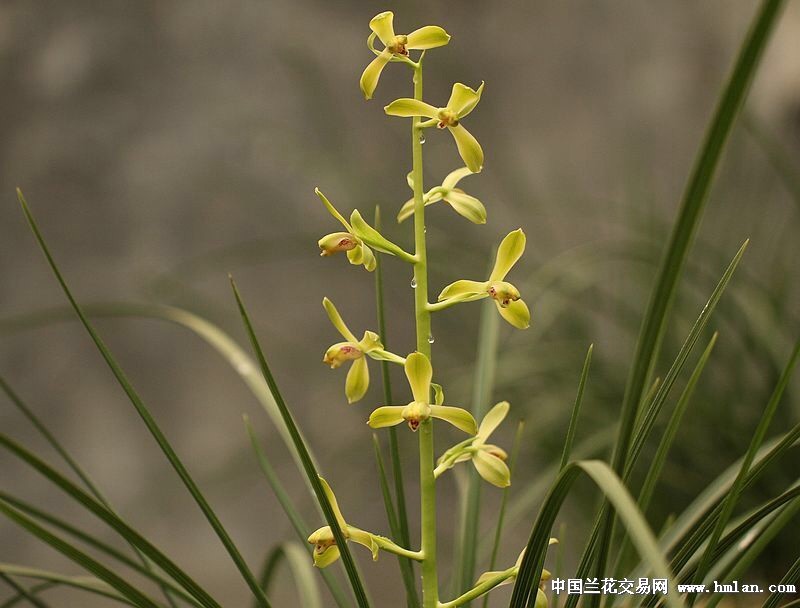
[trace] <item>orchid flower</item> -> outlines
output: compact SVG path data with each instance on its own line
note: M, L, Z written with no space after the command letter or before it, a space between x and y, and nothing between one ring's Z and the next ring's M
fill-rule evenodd
M501 316L512 325L521 329L526 329L530 324L530 313L528 307L521 298L519 290L512 284L504 281L505 277L524 252L526 241L525 235L521 228L508 234L500 244L493 269L487 281L458 280L445 287L439 295L440 308L459 302L467 302L489 297L493 299Z
M373 411L369 418L368 425L373 428L379 428L393 426L406 421L412 431L416 431L422 422L432 417L444 420L470 435L474 435L476 431L476 423L471 414L462 408L443 405L439 403L431 404L430 399L432 381L432 367L428 358L423 353L415 352L407 356L404 365L406 375L411 388L414 400L404 406L382 406Z
M424 194L423 199L424 205L427 206L442 200L447 203L459 214L475 224L486 224L486 210L481 201L474 197L465 193L462 189L456 187L461 179L474 173L467 167L463 167L448 174L440 186L433 188ZM412 198L403 205L397 217L397 222L402 222L414 214L414 199ZM412 175L410 173L407 179L410 189L414 188Z
M324 363L335 369L339 367L348 361L353 361L347 375L345 387L345 391L349 404L360 400L365 395L369 385L369 372L365 355L377 360L384 360L402 364L406 361L403 358L384 350L379 335L371 331L365 331L363 338L359 341L344 322L334 304L327 297L323 299L323 305L333 325L346 340L335 344L327 349L323 358Z
M420 116L433 119L439 129L447 128L454 137L459 153L465 164L473 173L480 172L483 165L484 157L483 150L475 137L464 128L461 122L478 104L484 87L484 82L475 90L461 83L455 83L452 89L451 95L445 107L437 108L420 100L409 98L402 98L392 102L384 108L387 115L406 117Z
M352 226L338 211L318 188L314 190L332 216L336 219L345 227L346 231L328 234L317 242L321 250L321 256L326 257L345 250L350 263L354 265L364 265L365 269L371 272L375 269L376 265L375 257L371 249L355 234Z
M365 69L360 80L360 87L366 99L371 99L382 72L387 63L394 58L407 57L409 50L424 50L439 47L448 44L450 37L443 28L436 26L425 26L405 35L396 35L394 30L393 21L394 14L390 11L385 11L375 16L369 23L372 33L369 38L368 43L371 49L375 36L386 46L382 52L372 49L378 54Z

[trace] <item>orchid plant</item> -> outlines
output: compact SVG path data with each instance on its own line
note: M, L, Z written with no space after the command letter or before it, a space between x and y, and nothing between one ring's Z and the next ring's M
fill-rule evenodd
M525 250L525 235L521 228L510 233L500 243L494 268L486 281L458 280L443 288L437 302L429 302L425 207L439 201L447 202L454 211L475 224L485 224L487 214L483 202L456 187L463 178L481 172L485 155L478 141L461 123L477 107L484 89L484 82L475 89L455 82L448 102L440 108L423 101L423 61L428 50L448 44L451 36L439 26L424 26L406 35L395 34L393 12L382 12L371 20L368 46L376 56L361 75L360 86L366 100L373 98L382 71L391 63L401 63L412 70L413 97L394 100L383 108L387 115L411 119L412 166L406 180L414 196L399 208L398 223L413 217L415 251L407 252L369 225L358 210L352 211L349 222L319 189L315 191L329 212L345 229L327 235L318 240L322 257L345 251L350 263L372 271L376 268L375 253L392 255L412 265L416 324L416 351L403 356L385 350L379 335L368 330L360 341L344 322L328 297L322 302L334 327L345 339L326 350L323 361L334 369L351 361L344 391L349 404L364 398L369 382L367 357L402 365L414 399L406 405L381 405L368 416L368 423L374 430L404 423L419 436L421 549L404 548L385 538L347 525L327 482L322 482L345 538L368 547L376 560L380 549L420 562L422 574L422 602L424 608L453 608L472 601L497 586L514 581L522 558L507 570L487 572L479 577L472 588L451 601L440 601L437 550L436 479L460 462L472 461L481 477L495 486L503 488L512 483L505 450L486 442L509 413L509 402L497 403L478 426L471 413L462 408L444 404L444 392L440 384L433 383L432 344L430 337L431 315L454 305L488 297L494 300L502 317L517 329L528 328L531 315L517 288L504 280ZM446 129L452 134L463 165L444 177L440 185L425 192L423 181L423 154L424 132L431 128ZM330 527L322 527L307 538L314 547L314 564L324 568L337 560L340 554ZM434 419L445 421L467 434L468 438L443 452L437 463L434 451ZM380 51L373 46L377 38L385 47ZM421 51L414 58L409 51Z

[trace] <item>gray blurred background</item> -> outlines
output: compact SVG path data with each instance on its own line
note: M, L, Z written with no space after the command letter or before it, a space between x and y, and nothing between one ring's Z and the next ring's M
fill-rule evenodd
M636 334L659 257L707 121L758 3L748 0L652 2L606 1L328 3L317 0L89 1L3 0L0 4L0 314L6 319L67 304L27 229L13 192L21 186L57 259L80 302L157 302L183 307L212 320L246 346L226 276L234 273L284 393L349 518L360 527L388 533L365 419L382 397L377 365L367 399L347 407L343 394L345 370L330 371L320 363L325 347L338 340L319 303L327 294L356 332L376 328L373 277L338 258L320 259L315 240L339 228L312 193L318 185L346 215L357 206L367 215L380 203L390 237L409 246L411 226L391 219L409 194L404 180L410 161L407 123L383 116L382 105L410 92L409 71L390 64L372 102L363 102L357 79L371 56L364 45L371 16L388 7L400 32L439 23L454 36L449 46L429 54L425 98L442 106L454 81L487 87L468 124L487 152L484 172L461 183L488 207L488 226L473 227L441 204L431 208L428 230L432 296L452 279L482 277L495 242L520 225L528 234L528 250L511 277L533 309L533 327L525 333L502 326L495 397L511 400L513 417L528 420L512 498L519 501L500 554L503 562L515 560L540 502L535 488L559 452L586 347L596 345L578 441L601 446L616 420ZM744 262L711 324L721 338L693 402L650 515L655 527L681 508L743 451L800 327L797 259L800 254L800 4L791 1L775 33L719 174L686 274L657 372L662 375L723 269L746 237L752 240ZM230 606L244 606L247 591L213 534L169 467L82 329L70 322L1 333L0 373L48 424L105 491L115 507ZM240 416L251 415L284 482L315 526L319 520L277 433L235 371L192 333L161 321L100 319L97 326L254 567L270 547L293 536L251 454ZM469 405L480 304L452 308L434 318L435 357L451 403ZM111 541L115 536L6 454L0 456L3 488L64 515ZM385 263L390 345L400 353L413 349L411 272L391 259ZM77 574L79 570L5 520L0 523L0 559ZM400 579L394 559L385 555L376 565L355 548L378 606L400 606ZM460 163L449 136L431 132L426 145L426 185L433 186ZM795 525L758 564L751 577L775 583L795 557L800 533ZM594 495L588 485L564 509L567 555L579 550ZM0 402L2 430L58 461L5 397ZM450 563L456 489L452 478L441 481L441 561ZM752 505L793 481L798 462L795 454L747 496ZM794 379L769 434L798 421L798 379ZM411 516L415 515L416 451L411 433L399 433L407 462ZM61 590L50 595L55 607L104 607L106 601ZM487 534L501 493L487 487L484 514ZM292 606L294 595L287 578L275 600ZM496 440L510 448L514 424L507 424ZM443 428L437 452L459 437ZM399 374L394 387L399 403L407 399Z

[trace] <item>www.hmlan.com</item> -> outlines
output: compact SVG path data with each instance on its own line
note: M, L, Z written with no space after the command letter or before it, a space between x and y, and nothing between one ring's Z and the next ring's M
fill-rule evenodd
M635 580L631 579L598 578L578 579L566 579L554 578L551 582L551 590L557 595L563 593L570 595L598 594L605 595L643 595L660 594L664 595L669 592L670 586L667 579L660 579L640 578ZM679 593L797 593L797 587L792 584L772 584L764 586L757 584L730 581L723 583L714 580L712 584L676 584L675 589Z

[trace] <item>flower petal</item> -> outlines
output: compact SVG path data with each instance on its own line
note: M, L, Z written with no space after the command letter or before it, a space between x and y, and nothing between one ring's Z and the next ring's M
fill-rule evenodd
M357 266L362 264L364 260L364 254L363 245L361 242L352 249L348 250L346 254L350 263Z
M476 91L461 83L454 83L450 97L446 107L456 113L459 119L463 119L475 108L479 101L484 87L483 81Z
M385 11L372 18L369 24L370 29L375 33L382 42L387 46L395 35L393 25L393 13L390 11Z
M483 204L476 198L461 191L456 189L448 193L444 200L458 213L463 217L476 224L486 224L486 210Z
M434 391L434 405L442 405L444 402L444 394L443 387L439 384L431 382L431 385Z
M374 350L383 348L380 337L377 333L370 331L365 331L363 338L358 344L363 353L368 353Z
M338 502L329 484L323 477L318 476L326 496L330 504L336 518L337 522L341 528L344 535L347 536L347 524L343 516L339 507Z
M369 373L366 358L362 357L353 361L346 378L345 392L349 403L351 404L362 399L369 387Z
M354 334L350 330L344 322L341 316L332 301L325 296L323 300L323 305L330 320L333 325L345 339L349 342L357 343L358 341Z
M368 548L372 554L373 561L377 561L380 547L374 539L373 535L367 532L354 527L350 527L350 536L351 540Z
M394 116L405 117L422 116L432 118L438 118L438 110L433 106L424 102L410 98L400 98L392 102L384 108L386 114Z
M444 179L442 183L442 187L448 190L452 189L457 185L460 180L469 175L474 173L467 167L462 167L455 170L448 174Z
M350 220L353 227L354 234L360 239L372 246L376 250L403 258L408 255L398 246L387 239L379 232L365 221L358 210L353 210Z
M387 49L385 49L369 63L363 72L360 79L360 87L364 96L367 100L371 99L377 86L381 74L384 68L391 58L393 54Z
M369 417L368 424L371 428L380 428L394 426L403 422L402 412L405 406L382 406L373 411Z
M447 45L451 37L444 29L438 26L425 26L414 31L407 35L406 49L423 50Z
M469 280L458 280L445 287L438 297L438 301L448 300L456 298L460 301L470 301L488 296L487 289L488 283Z
M489 282L503 280L513 266L523 254L526 244L526 236L521 228L507 234L499 246L493 270L489 278Z
M431 405L431 416L445 421L468 434L473 435L477 432L477 425L473 416L467 411L461 408L448 406L436 405Z
M495 303L502 317L513 326L519 329L527 329L530 325L530 313L528 307L522 299L512 302L506 307L502 307L497 301Z
M483 450L478 450L473 457L473 462L476 468L483 479L496 486L502 488L510 485L510 472L504 461L497 457L487 453Z
M428 404L430 400L430 388L433 372L431 364L428 358L423 354L419 352L415 352L407 356L404 367L407 378L411 387L412 393L416 402Z
M350 225L342 215L338 211L327 198L319 189L320 188L315 188L315 192L322 201L325 206L331 215L335 218L346 228L347 232L352 232L352 229Z
M460 156L468 168L473 172L480 172L482 168L484 160L484 156L483 151L478 141L460 123L456 126L449 126L448 128L456 142Z
M374 271L376 267L376 261L375 256L371 249L366 245L362 243L363 255L363 264L366 270L370 272Z
M314 552L313 556L314 566L318 568L324 568L332 564L338 560L340 556L340 549L334 544L329 546L321 553Z
M477 438L473 445L478 445L483 444L502 422L508 413L510 406L506 400L498 403L484 416L477 434Z

